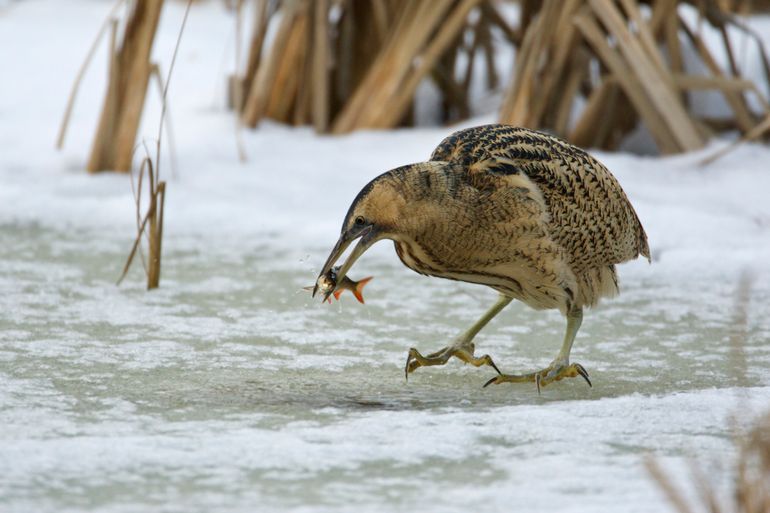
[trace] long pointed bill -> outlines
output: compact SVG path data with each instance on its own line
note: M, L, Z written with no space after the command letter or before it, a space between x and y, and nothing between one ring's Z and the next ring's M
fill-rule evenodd
M348 271L360 256L374 244L378 239L377 232L370 227L362 233L361 238L345 262L337 272L335 277L337 283L341 283ZM320 273L318 278L322 276L326 275L350 244L355 238L348 239L344 233L333 249ZM317 279L313 292L314 297L318 290L318 279ZM324 299L326 299L333 291L329 291Z
M348 271L360 256L370 248L378 239L373 230L371 230L364 235L363 235L343 265L337 272L336 277L337 283L341 283Z
M317 279L312 294L314 298L319 289L318 280L322 276L326 275L335 263L351 243L353 239L348 239L345 233L343 233L338 240L326 261Z

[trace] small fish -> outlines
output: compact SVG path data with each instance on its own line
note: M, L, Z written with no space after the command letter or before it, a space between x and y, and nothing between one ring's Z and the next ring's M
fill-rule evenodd
M365 303L362 293L364 286L374 277L370 276L357 281L351 280L346 275L333 293L334 297L338 300L343 291L346 290L350 290L358 301L363 304ZM328 302L331 302L330 297Z
M365 303L362 293L364 287L373 277L367 277L357 281L352 280L346 275L340 284L336 284L336 278L339 266L332 268L326 275L319 277L318 282L318 289L321 294L325 295L329 294L333 295L335 299L339 300L340 295L346 290L351 291L359 302L363 304ZM315 286L304 287L304 290L312 291ZM331 295L326 300L331 304Z
M319 277L317 281L318 288L318 292L331 303L330 294L335 290L337 283L336 284L337 269L332 269L324 275ZM309 286L304 289L313 291L314 286Z

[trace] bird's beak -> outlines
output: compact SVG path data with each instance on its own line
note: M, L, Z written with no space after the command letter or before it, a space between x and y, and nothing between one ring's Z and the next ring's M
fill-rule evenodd
M373 244L379 240L378 233L371 225L362 231L360 239L347 259L337 273L336 278L338 284L344 279L348 271L360 256L370 248Z
M360 240L339 270L336 274L336 282L341 283L348 271L360 256L365 252L379 239L377 230L375 230L373 226L369 226L352 237L346 232L342 234L332 250L318 277L319 278L329 272L336 262L352 242L360 236ZM318 290L318 278L313 292L313 298Z
M353 239L349 238L347 232L343 232L331 252L320 273L319 274L312 292L312 297L314 297L318 291L318 280L322 276L328 273L334 264L349 246Z

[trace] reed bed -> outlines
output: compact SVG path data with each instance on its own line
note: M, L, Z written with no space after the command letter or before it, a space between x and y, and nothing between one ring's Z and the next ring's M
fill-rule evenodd
M770 82L770 62L757 37L728 9L727 2L692 2L701 14L700 23L708 23L721 34L723 49L729 60L729 70L721 69L715 57L716 49L709 48L698 26L692 26L682 17L679 0L657 0L644 7L634 0L547 0L536 2L525 0L522 7L523 39L519 49L513 83L501 105L500 120L507 123L548 129L581 146L614 149L640 120L650 133L662 154L699 149L716 132L731 128L748 135L770 115L767 94L741 75L729 30L737 29L755 40L759 48L766 81ZM731 112L729 119L710 119L697 116L691 107L691 93L697 90L716 90L722 95ZM685 68L686 54L697 56L707 73L695 73ZM585 106L575 120L570 119L575 103L584 100ZM761 109L756 113L749 107L748 95L754 96Z
M387 128L411 124L414 96L418 86L424 79L433 80L442 96L443 120L448 121L465 118L470 114L468 97L473 66L477 54L481 54L489 65L487 82L491 88L498 84L494 62L495 49L492 31L495 27L508 37L513 37L513 32L498 11L496 3L479 0L438 0L430 1L390 0L350 1L318 0L284 0L272 2L258 0L246 64L241 74L233 82L233 104L240 110L243 123L252 128L264 117L292 124L312 124L318 132L344 133L363 128ZM274 34L269 43L266 37L272 25Z
M254 12L245 60L230 81L229 100L243 125L254 128L265 117L293 125L313 125L318 133L342 134L360 129L386 129L414 124L415 95L421 82L432 81L440 97L440 119L447 124L471 117L470 89L483 60L486 92L503 92L498 121L549 131L583 147L615 149L641 122L663 154L700 149L715 133L736 129L744 140L766 137L770 130L770 60L758 38L738 15L770 8L770 2L741 0L511 0L229 0L238 15L238 35L243 24L240 13ZM89 171L130 170L150 77L161 75L149 58L164 0L118 0L128 5L125 23L112 19L101 32L111 34L109 78L103 107L87 166ZM740 32L756 44L766 84L757 85L743 75L733 39ZM729 117L713 119L695 113L693 93L705 90L718 91L730 111ZM501 64L495 58L503 44L516 49L510 84L500 84ZM696 23L682 15L682 4L692 5L699 15ZM721 37L720 43L703 37L703 25L711 26ZM512 20L506 4L518 4L518 19ZM71 107L69 103L59 140L61 146ZM727 55L727 66L720 66L717 55Z
M511 83L507 85L499 113L500 122L548 130L582 146L614 149L641 121L663 154L700 149L709 137L726 129L756 136L757 129L770 114L769 95L741 74L730 33L735 29L751 37L759 47L765 77L770 83L770 62L758 39L735 13L747 13L755 3L744 1L689 1L701 13L698 25L693 27L682 17L680 0L520 0L518 22L509 23L501 13L502 2L487 0L439 0L428 2L401 0L255 0L255 17L247 62L233 82L232 98L245 126L254 127L265 117L292 124L313 124L318 132L343 133L366 128L384 129L411 124L415 91L422 80L432 80L440 91L445 123L471 116L468 94L477 59L485 59L488 90L498 89L500 72L493 57L500 44L515 45L517 56ZM711 119L696 115L691 108L693 91L718 90L732 113L728 119ZM729 59L729 69L719 67L715 48L709 48L699 24L707 23L722 34L722 48ZM686 68L685 55L695 55L707 73L693 72ZM754 109L750 108L749 97L754 96Z

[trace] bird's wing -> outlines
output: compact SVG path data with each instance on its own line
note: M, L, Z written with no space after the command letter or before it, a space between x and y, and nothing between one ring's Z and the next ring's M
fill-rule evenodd
M630 260L641 254L650 258L646 235L634 210L618 182L605 166L582 150L555 137L528 129L503 125L486 125L456 132L441 142L431 156L432 161L444 161L460 164L470 176L502 177L524 175L537 186L547 206L549 234L565 252L572 268L575 272ZM509 180L501 179L496 182L502 187L508 186Z

